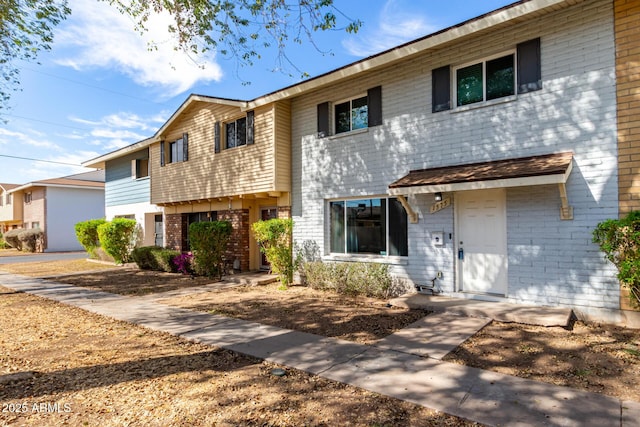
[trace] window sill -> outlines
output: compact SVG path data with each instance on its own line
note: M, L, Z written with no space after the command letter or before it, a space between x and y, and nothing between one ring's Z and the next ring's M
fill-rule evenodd
M408 265L408 257L394 256L368 255L344 254L330 254L322 257L323 261L355 262L375 263L393 265Z
M512 95L505 97L496 99L488 101L471 104L455 108L451 110L451 113L457 113L483 108L505 103L509 103L517 100L517 95Z
M329 140L333 140L338 139L345 137L348 137L360 134L366 133L369 131L369 127L365 128L354 130L348 132L344 132L337 134L329 136L328 137Z

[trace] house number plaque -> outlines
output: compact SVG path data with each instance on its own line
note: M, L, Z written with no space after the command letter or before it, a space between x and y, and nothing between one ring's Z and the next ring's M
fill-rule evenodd
M451 205L451 200L449 197L438 202L433 204L430 208L430 213L432 214L437 212Z

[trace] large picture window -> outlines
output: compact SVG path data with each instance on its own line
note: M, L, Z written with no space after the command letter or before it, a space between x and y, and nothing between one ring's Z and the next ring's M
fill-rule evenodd
M508 96L515 94L515 78L514 53L469 65L460 67L455 70L456 98L456 105L461 106L490 100Z
M407 216L405 210L396 198L372 198L369 199L330 201L330 249L332 253L367 254L398 256L408 256L407 229Z

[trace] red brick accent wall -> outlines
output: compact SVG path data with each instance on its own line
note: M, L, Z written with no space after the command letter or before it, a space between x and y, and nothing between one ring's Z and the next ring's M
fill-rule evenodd
M240 266L240 271L248 271L250 268L250 263L249 240L250 234L249 209L241 209L239 210L218 211L218 220L222 221L226 220L231 222L233 230L227 251L227 258L232 262L238 259Z
M187 219L186 215L180 214L166 214L165 217L165 246L168 248L181 251L186 247L186 233Z
M287 206L282 206L277 208L278 210L277 217L280 219L287 219L291 218L291 207Z
M640 0L614 0L615 22L616 54L617 106L618 146L618 166L619 208L621 216L633 210L640 210L640 47L640 28L638 21L640 14Z

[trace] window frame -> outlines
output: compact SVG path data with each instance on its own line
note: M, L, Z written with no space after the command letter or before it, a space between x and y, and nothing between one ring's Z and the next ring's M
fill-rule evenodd
M224 149L230 149L237 148L248 145L248 122L246 114L245 116L239 117L235 119L224 122ZM237 143L238 137L238 122L242 120L244 121L244 142L239 144ZM234 124L235 129L234 133L236 137L236 143L232 146L229 145L229 138L228 125Z
M398 226L397 222L392 224L390 220L392 215L390 205L392 199L400 203L396 197L391 197L384 195L373 196L366 197L330 199L326 201L327 213L327 227L326 231L328 247L327 253L333 257L345 256L350 257L381 257L385 259L392 258L407 258L409 254L408 223L408 216L404 208L401 209L405 220L401 223L404 227L404 237L403 248L397 250L399 254L390 254L392 243L390 225ZM349 224L347 211L349 208L349 203L358 202L364 202L365 206L370 200L380 200L384 202L385 212L384 233L385 245L384 251L378 253L370 252L349 252L348 233ZM334 244L333 237L334 233L332 229L332 206L335 204L341 204L342 214L341 224L343 228L341 238L343 239L341 252L337 252L333 250Z
M150 179L150 159L148 157L144 158L132 159L132 179L137 180L146 179ZM145 160L146 162L146 168L143 168ZM140 173L144 170L144 174Z
M518 93L518 64L517 47L494 54L470 61L451 67L451 83L452 105L454 110L459 109L472 108L475 106L480 106L490 104L496 102L501 102L515 97ZM513 90L512 94L490 99L487 99L487 62L512 55L513 61L513 80L512 84ZM458 105L458 71L478 64L482 64L482 100L461 105Z
M24 195L24 203L27 204L31 204L33 199L33 197L32 192L25 192Z
M364 93L361 93L351 97L342 99L332 103L333 134L334 136L341 135L369 128L369 114L370 100L367 92ZM365 99L365 104L367 108L367 115L364 126L353 129L353 102L361 99ZM338 130L337 107L346 103L349 103L349 130L339 131Z
M168 146L169 156L168 163L177 163L184 162L184 140L182 137L173 141L169 142ZM174 147L176 147L176 152L177 158L174 158Z

